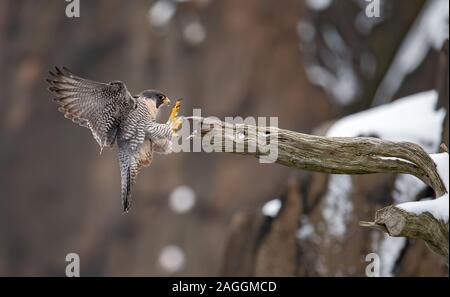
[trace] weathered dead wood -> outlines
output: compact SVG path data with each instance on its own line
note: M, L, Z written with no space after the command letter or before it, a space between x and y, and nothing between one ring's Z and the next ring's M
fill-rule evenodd
M388 206L376 212L375 221L370 223L364 222L360 222L360 226L374 228L383 231L394 237L406 237L420 239L424 240L430 249L447 259L448 263L449 251L449 226L448 222L442 222L433 217L430 213L416 214L410 213L394 206Z
M232 142L234 147L242 146L244 150L240 152L232 151L232 153L259 157L267 155L269 151L277 149L278 156L275 162L285 166L304 170L335 174L348 174L395 173L410 174L415 176L434 189L437 197L444 195L447 191L436 169L436 165L427 153L417 144L406 142L394 142L368 137L327 137L310 135L272 127L257 127L249 125L241 125L226 123L216 119L188 117L187 120L197 120L201 125L201 136L208 134L209 144L217 151L226 152L226 141ZM258 143L256 150L252 151L247 150L251 143ZM277 141L270 144L269 139Z
M193 121L194 129L198 128L206 143L216 152L226 152L244 155L249 155L260 158L268 155L271 150L277 150L278 154L275 162L282 165L293 168L332 174L348 174L397 173L414 175L434 190L436 197L444 195L447 191L437 171L435 163L425 151L417 144L406 142L394 142L368 137L327 137L310 135L272 127L257 127L249 125L227 123L214 118L187 117L187 120ZM400 236L424 239L432 250L436 252L448 260L448 222L440 222L428 214L417 215L408 213L393 206L389 206L378 211L374 222L361 222L362 226L375 228L388 233L392 236ZM227 150L226 143L230 148L230 142L234 150ZM240 151L235 150L240 147Z

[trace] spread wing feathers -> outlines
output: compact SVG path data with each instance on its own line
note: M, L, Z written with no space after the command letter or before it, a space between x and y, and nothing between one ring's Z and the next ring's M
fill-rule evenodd
M49 90L56 96L54 100L59 106L58 110L64 113L65 117L80 125L90 129L95 139L103 150L103 146L111 146L114 142L121 117L125 115L135 107L135 101L129 93L124 83L118 81L107 83L102 83L89 80L79 77L73 74L66 68L60 69L56 67L56 73L50 71L51 78L46 81L50 84Z
M153 157L153 151L151 143L148 139L146 141L138 146L137 150L131 150L129 144L125 144L119 145L119 160L121 176L121 192L123 208L123 212L128 212L131 207L131 201L132 189L135 183L137 176L142 168L150 165Z

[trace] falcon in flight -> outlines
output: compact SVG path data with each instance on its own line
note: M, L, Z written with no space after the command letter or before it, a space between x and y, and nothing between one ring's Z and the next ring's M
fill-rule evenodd
M55 72L50 71L51 78L46 80L51 86L47 89L55 95L54 101L59 105L58 110L63 113L65 117L82 126L90 129L93 136L100 146L100 152L106 147L111 147L117 142L121 177L121 193L124 213L129 211L131 204L131 192L137 176L142 167L146 167L150 165L154 153L169 154L171 150L171 139L173 135L180 127L182 120L178 115L180 100L176 102L168 121L164 124L156 122L156 117L161 106L170 104L169 98L157 90L146 90L137 95L131 95L123 82L119 81L104 83L93 81L76 76L66 68L61 69L57 67Z

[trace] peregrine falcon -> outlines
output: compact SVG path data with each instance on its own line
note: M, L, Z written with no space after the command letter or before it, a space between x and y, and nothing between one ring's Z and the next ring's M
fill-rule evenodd
M169 105L170 101L167 96L156 90L146 90L137 95L131 95L123 82L119 81L104 83L93 81L76 76L66 68L61 69L57 67L55 72L50 71L51 78L46 80L51 86L47 89L55 95L54 100L65 117L82 126L90 129L94 138L100 146L100 152L106 147L111 147L117 142L121 177L121 193L124 212L128 212L131 205L131 192L137 176L142 167L150 166L153 156L153 152L164 154L171 152L171 139L173 135L179 128L182 121L178 114L180 106L180 100L176 102L168 121L164 124L156 122L156 116L161 106Z

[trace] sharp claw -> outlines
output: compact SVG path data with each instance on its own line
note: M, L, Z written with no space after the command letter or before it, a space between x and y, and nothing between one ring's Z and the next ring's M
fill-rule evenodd
M173 108L172 109L171 113L169 117L169 121L173 120L174 119L178 116L178 114L181 104L181 99L178 99L175 104Z

